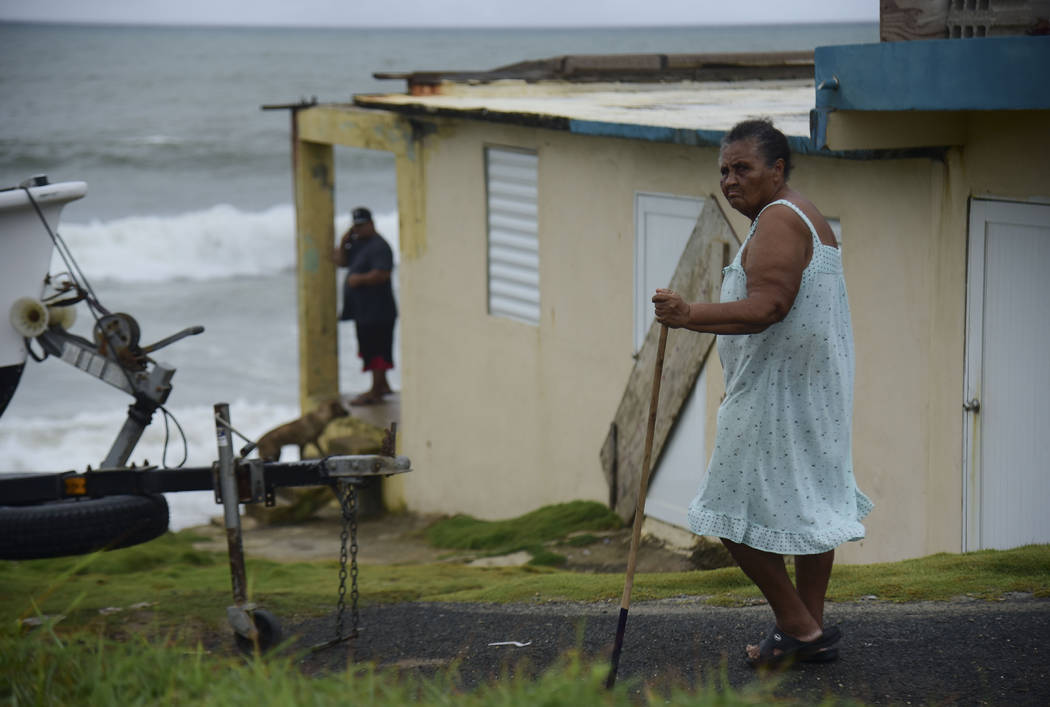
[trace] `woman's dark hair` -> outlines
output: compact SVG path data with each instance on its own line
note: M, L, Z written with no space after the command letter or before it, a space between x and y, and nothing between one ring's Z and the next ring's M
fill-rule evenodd
M784 161L784 180L788 179L792 166L790 149L786 136L767 119L744 120L736 125L723 137L722 147L741 140L753 139L756 143L761 154L765 160L767 166L772 167L778 158Z

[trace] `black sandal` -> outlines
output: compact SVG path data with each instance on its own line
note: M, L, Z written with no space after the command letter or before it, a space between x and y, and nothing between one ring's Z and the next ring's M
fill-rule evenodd
M841 638L842 634L838 627L832 627L825 630L820 637L812 641L802 641L787 634L774 627L768 636L759 643L759 655L756 659L747 655L746 660L751 667L779 667L795 662L830 662L838 659L838 648L834 646Z

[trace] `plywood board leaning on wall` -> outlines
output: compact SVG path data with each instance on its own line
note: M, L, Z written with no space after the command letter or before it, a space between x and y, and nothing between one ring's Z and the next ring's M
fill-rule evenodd
M654 323L650 328L630 374L608 435L599 453L605 477L610 486L610 504L625 522L631 521L636 505L651 387L659 334L659 324ZM735 256L739 243L716 198L712 196L706 200L670 282L670 287L690 302L718 301L722 279L722 270ZM686 330L669 331L665 355L660 400L653 441L652 460L656 464L679 412L687 400L707 357L713 348L714 335L697 333Z

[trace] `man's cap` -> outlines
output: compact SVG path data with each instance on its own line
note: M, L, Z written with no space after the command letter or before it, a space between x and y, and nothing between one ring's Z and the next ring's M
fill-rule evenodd
M369 209L362 207L358 207L352 210L352 221L354 225L357 225L370 222L372 221L372 215Z

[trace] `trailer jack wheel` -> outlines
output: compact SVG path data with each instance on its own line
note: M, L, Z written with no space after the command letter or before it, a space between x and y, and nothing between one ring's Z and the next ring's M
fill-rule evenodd
M254 609L246 612L250 618L256 634L254 639L242 634L239 630L235 634L235 640L238 650L247 655L263 654L269 651L280 643L282 639L282 631L278 619L271 613L262 609Z

